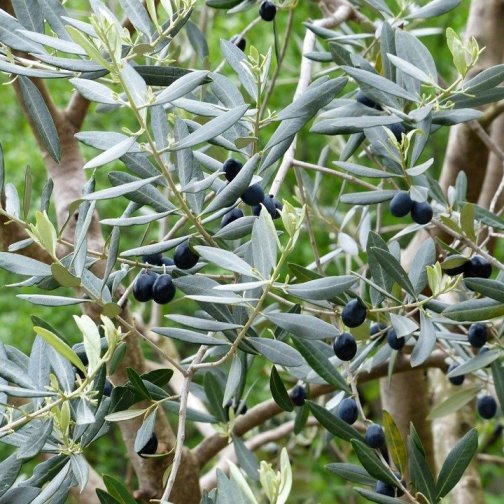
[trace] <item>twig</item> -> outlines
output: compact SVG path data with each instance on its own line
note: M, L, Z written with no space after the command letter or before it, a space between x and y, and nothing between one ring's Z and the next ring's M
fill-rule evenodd
M494 266L499 269L504 271L504 264L499 261L493 257L484 250L470 239L457 233L437 219L433 219L431 222L437 227L446 233L455 238L461 239L469 247L487 260Z
M317 164L309 163L295 159L292 161L292 165L297 167L314 170L323 173L343 179L361 186L368 189L373 190L377 190L377 188L371 184L351 175L318 165Z
M185 429L187 409L187 403L189 392L189 387L196 370L195 365L201 362L206 352L207 348L206 346L201 346L196 355L194 360L185 373L185 379L180 394L180 401L178 427L175 454L171 471L166 487L161 499L161 502L168 501L169 498L174 485L178 470L181 464L185 438Z
M237 419L234 431L235 435L240 436L263 423L283 411L273 400L268 400L252 408L244 415ZM193 452L201 468L227 445L227 438L223 438L219 434L204 440L192 450ZM369 372L358 372L358 377L359 383L363 383L387 376L388 370L388 362L375 367ZM445 361L445 355L439 351L434 351L430 357L415 369L439 368L446 370L448 366ZM400 354L397 359L394 369L394 374L404 373L413 370L410 363L409 356ZM310 389L310 396L312 399L334 391L334 387L330 385L316 385Z
M293 102L306 90L311 80L311 74L313 61L305 57L305 54L312 52L315 46L316 35L310 30L307 30L305 36L302 49L303 54L298 85L295 92ZM337 7L333 14L328 17L318 20L313 23L316 26L326 28L333 28L350 19L355 14L353 8L349 5L342 5L337 2ZM270 190L271 194L276 195L280 188L294 159L296 150L297 134L288 149L284 155L282 162L278 170Z
M172 358L168 355L160 348L132 324L129 324L125 319L120 316L115 317L119 322L122 325L134 332L150 345L153 348L162 355L164 359L168 362L184 376L186 376L186 371L176 360Z

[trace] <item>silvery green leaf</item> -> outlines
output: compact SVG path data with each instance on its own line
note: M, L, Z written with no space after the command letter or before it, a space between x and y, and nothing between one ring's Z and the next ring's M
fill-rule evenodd
M190 182L186 185L181 188L181 192L190 193L199 193L208 189L214 184L215 180L222 176L222 173L216 172L211 175L201 180L194 180Z
M388 79L395 81L395 68L390 62L387 57L387 53L396 54L395 31L387 21L382 24L381 29L380 41L381 59L382 63L384 72L384 76Z
M19 34L19 30L23 30L23 26L12 16L3 10L0 10L0 25L2 28L0 32L0 41L10 48L28 53L32 53L37 54L46 52L40 44L27 40L27 38Z
M232 206L248 187L256 169L259 158L258 154L256 154L246 162L236 177L228 184L224 188L210 203L203 212L204 214L226 207Z
M212 73L210 76L212 80L211 85L212 92L223 105L228 108L232 108L245 103L242 94L231 79L221 74Z
M126 257L146 255L161 253L174 248L181 243L187 240L188 236L184 236L173 239L151 245L147 245L128 250L121 253L121 257Z
M195 50L198 57L201 62L205 63L209 55L209 51L208 44L206 40L205 36L199 26L195 23L190 20L184 25L191 45Z
M211 303L229 305L237 305L248 306L248 304L259 300L255 298L243 298L238 296L234 297L227 294L227 296L223 296L197 295L187 295L186 298L206 303Z
M334 276L321 278L298 284L292 284L286 287L288 293L302 299L313 300L328 300L342 294L347 291L356 283L357 279L349 275L344 276Z
M300 338L312 340L317 340L329 338L333 339L340 334L335 326L315 317L307 315L291 313L265 313L264 316L276 325Z
M32 501L32 504L46 504L51 501L54 495L62 486L69 472L71 465L70 461L67 461L65 464L47 485L43 489L41 493Z
M52 397L57 395L56 393L45 390L28 389L19 387L11 386L0 383L0 392L3 392L10 396L15 397L31 398L42 397Z
M232 399L240 383L241 378L243 370L241 360L239 356L236 353L233 357L228 374L225 388L223 398L222 406L225 407L227 402Z
M364 205L375 204L387 201L393 198L397 191L391 190L377 190L375 191L367 191L355 193L351 193L343 194L340 200L344 203L355 205Z
M269 278L272 270L276 266L277 258L277 250L278 240L275 227L272 218L266 209L262 206L259 217L253 224L251 247L252 245L252 255L255 269L265 278Z
M7 252L0 252L0 268L4 269L12 273L29 276L51 276L51 269L49 265L28 257Z
M261 168L259 173L263 173L272 165L282 157L289 148L294 140L295 133L289 135L282 141L271 148L261 162ZM275 135L277 131L283 135L282 129L288 130L293 129L297 131L302 128L304 124L303 120L299 118L282 122L274 134Z
M176 165L182 190L187 192L187 185L191 183L195 184L197 190L200 188L197 184L202 184L204 188L208 184L208 180L201 180L203 175L198 162L194 158L192 148L178 150L175 155L176 161ZM176 118L174 131L175 141L180 142L189 135L188 128L182 119ZM204 198L203 194L196 195L190 194L187 197L188 203L195 213L199 213L203 204ZM196 190L192 192L201 192Z
M47 46L58 51L81 56L85 56L86 54L85 50L76 43L66 40L27 30L22 29L17 31L27 39L39 44Z
M202 152L198 151L194 151L193 154L196 160L205 168L211 171L216 172L222 172L223 163L213 158Z
M34 383L28 375L27 377L25 370L20 367L14 363L6 359L1 359L0 376L6 380L23 388L36 388Z
M22 461L16 459L16 453L12 453L11 455L6 457L0 464L0 480L2 484L0 491L0 495L7 491L15 482L21 469Z
M74 72L96 72L103 71L103 67L91 61L87 60L72 58L66 58L54 56L46 55L37 55L37 58L41 61L57 68ZM62 75L60 73L60 78Z
M478 432L474 427L460 439L450 451L442 465L436 485L436 499L443 498L458 484L467 468L473 459L478 448Z
M169 211L160 213L152 213L135 217L123 217L117 218L103 219L99 222L103 225L115 226L120 227L126 227L138 225L142 225L162 219L173 213L173 209Z
M432 321L432 319L427 316L424 311L420 311L420 329L418 339L415 345L410 358L411 366L414 367L422 364L430 356L436 345L436 334L435 327Z
M470 121L480 119L483 113L481 111L468 108L459 108L459 109L439 111L440 112L433 112L432 117L432 124L438 124L448 126Z
M469 387L464 387L452 393L445 399L433 406L427 418L429 420L431 420L442 417L457 411L476 397L476 396L480 390L480 386L473 386Z
M62 5L59 0L39 0L44 16L49 25L56 34L62 39L71 41L72 40L65 27L65 24L61 18L67 14L65 9Z
M447 12L455 8L460 4L461 0L433 0L433 1L418 9L414 10L411 14L406 17L406 19L423 19L438 16Z
M258 95L258 87L254 77L246 63L247 59L244 53L233 43L225 40L221 40L220 46L226 60L236 73L246 91L253 100L257 103Z
M347 117L343 118L322 120L315 123L310 130L311 132L329 135L345 134L350 133L356 133L361 131L366 128L372 128L378 126L386 126L402 122L400 118L393 116L384 115L378 116L369 116L353 117Z
M49 382L50 367L47 355L47 344L40 336L36 336L32 346L28 367L28 375L36 388L43 389ZM40 406L40 401L35 401L36 407Z
M503 353L497 349L493 349L483 353L480 353L464 362L448 373L447 377L454 377L463 375L468 374L488 366L493 362L497 360Z
M236 220L222 228L216 233L215 233L214 237L217 238L229 240L233 240L245 237L246 236L251 233L254 223L258 218L254 216L246 216Z
M69 81L79 93L85 98L93 102L109 104L115 105L119 103L117 96L111 89L104 85L92 80L76 78L74 78Z
M185 329L160 327L154 327L152 331L163 336L182 341L187 343L212 346L219 345L229 345L229 341L215 338L206 334L196 332Z
M17 460L28 460L38 455L43 448L52 432L53 426L53 420L50 418L43 421L38 427L27 439L23 446L16 452Z
M370 247L371 254L378 262L382 267L385 273L386 274L391 277L405 290L414 297L417 295L409 278L399 262L391 253L376 247Z
M160 212L173 211L175 208L173 204L156 188L152 184L141 187L141 190L134 191L125 195L126 198L139 204L151 206L155 211ZM126 183L142 180L127 173L112 171L108 176L110 181L113 186L120 186Z
M135 452L139 452L146 445L154 431L157 409L154 409L144 420L141 426L138 430L135 439L134 448Z
M418 97L412 94L393 82L376 74L360 69L347 66L342 66L342 68L345 72L356 80L358 84L375 88L384 93L411 101L416 102L420 101Z
M10 244L8 248L8 252L14 252L25 249L27 247L33 244L34 243L33 239L29 238Z
M240 274L257 278L257 275L249 264L232 252L222 249L204 246L195 246L194 248L199 255L205 260L223 268Z
M336 95L340 92L347 83L347 79L342 77L326 81L317 86L311 86L303 93L291 104L284 108L278 115L277 119L281 121L301 117L309 118L313 116L320 110L333 100Z
M454 103L453 107L456 109L465 108L472 108L499 101L504 99L504 89L501 85L492 89L480 91L473 95L472 94L468 95L464 92L450 96L450 101Z
M364 0L365 2L366 3L372 7L380 12L385 14L388 16L393 17L393 13L390 9L385 0Z
M160 172L151 162L148 157L147 153L139 153L129 152L119 159L125 164L128 169L141 178L146 178L161 174ZM165 182L164 178L159 180L159 185L167 185L166 180Z
M396 55L416 68L424 77L427 76L427 83L437 83L437 71L435 62L433 57L429 51L421 41L415 36L404 30L395 30L395 39ZM414 73L415 71L406 65L402 69L399 65L403 63L396 60L395 64L400 63L396 66L406 73L409 73L408 68ZM419 73L417 76L409 74L421 81Z
M326 51L312 51L303 54L304 57L313 61L324 63L327 63L332 61L332 56L330 52Z
M417 251L414 258L408 275L416 293L420 294L427 284L427 279L426 266L434 264L436 261L436 250L434 240L431 238L427 238L421 245Z
M430 158L430 159L419 165L410 168L406 170L406 173L411 176L418 176L422 174L429 169L432 165L434 161L434 158Z
M12 0L11 2L17 19L26 28L35 32L43 33L44 29L44 20L40 5L39 5L28 0Z
M427 84L432 83L432 78L423 71L411 63L397 56L391 54L387 54L388 58L394 66L409 76L423 83Z
M108 149L92 159L86 163L83 167L83 169L87 169L99 167L104 165L110 162L118 159L128 152L133 146L136 142L137 136L133 136L125 139L120 142L116 145Z
M504 303L499 302L488 298L481 298L477 299L472 299L448 306L442 313L447 318L460 322L475 322L493 319L504 315Z
M265 338L247 338L247 342L269 360L275 364L288 367L294 367L301 366L304 362L304 360L299 352L286 343L278 340Z
M75 372L71 363L54 348L48 344L47 353L49 362L53 371L57 377L61 387L65 392L69 392L73 390L75 382Z
M418 326L416 322L409 318L405 316L394 314L390 314L390 319L395 332L398 338L404 337L409 335L418 330Z
M109 288L103 284L102 280L95 275L88 269L84 269L82 273L81 279L82 285L91 295L105 303L109 303L112 302L112 299Z
M91 424L95 422L95 417L87 402L84 398L80 398L78 403L76 417L76 425L82 425Z
M29 115L34 123L41 141L53 159L59 163L61 154L60 147L59 135L50 112L41 93L33 82L25 76L20 76L18 80L24 104Z
M195 329L203 330L208 331L213 331L213 332L226 330L235 329L242 327L242 325L216 321L211 319L193 317L191 316L171 314L172 315L166 315L165 317L177 323L191 327Z
M242 105L228 111L201 126L187 137L173 146L172 150L178 150L194 146L207 141L217 136L226 131L237 122L245 113L248 108L248 105Z
M89 476L89 466L84 456L84 455L78 453L70 455L71 468L73 474L77 480L80 490L83 491L87 484Z
M241 438L233 434L233 443L238 463L247 476L256 481L259 479L259 462L254 454L245 444ZM258 504L249 488L251 496L254 500L250 499L251 500L245 499L239 501L245 504ZM233 478L231 478L232 482Z
M110 199L125 195L135 191L157 180L162 176L158 175L153 177L142 180L138 180L102 190L98 191L82 196L82 200L92 200L90 201Z
M233 138L234 134L234 129L238 127L240 123L236 123L224 134L215 136L209 139L208 142L209 144L221 147L226 150L236 152L241 152L236 146L234 140L229 140L225 137ZM187 119L183 119L188 128L191 133L198 131L202 126L201 124L195 121Z
M20 217L20 201L18 192L15 186L10 183L5 184L5 209L8 215L18 218Z
M356 175L360 177L379 178L388 178L400 176L399 174L390 173L385 171L373 168L357 165L353 163L338 161L334 161L333 164L352 174Z
M194 115L198 115L204 117L215 117L221 114L223 110L222 107L211 103L201 102L193 99L179 98L181 99L174 100L172 104L176 107L190 113Z
M41 491L42 489L31 486L26 485L24 486L20 486L12 487L3 494L0 502L3 504L28 504L32 503L35 498ZM14 456L15 454L11 455Z
M119 0L122 8L134 27L146 36L147 40L150 40L151 36L152 28L152 24L148 14L143 4L138 2L137 0Z
M493 89L504 81L504 64L500 64L486 69L477 74L477 75L464 83L464 88L467 93L476 94L481 91Z
M209 71L193 71L176 80L175 82L166 88L159 94L158 94L154 103L156 105L172 102L190 93L200 86L208 81L209 75Z
M207 294L211 292L218 294L218 291L213 290L215 286L219 285L216 281L205 277L198 277L190 275L188 276L181 277L173 279L176 287L186 294ZM200 303L201 308L217 321L221 321L231 323L235 322L229 309L229 308L223 305L213 305L209 303Z
M260 281L256 281L248 282L233 284L223 284L216 287L215 286L215 290L224 291L239 292L249 290L253 290L262 287L269 282L266 280L262 280Z
M105 131L80 131L73 136L86 145L90 146L103 151L107 150L112 148L121 142L128 140L130 137L121 133ZM138 152L140 149L139 143L132 146L131 151L129 155L133 155L132 152ZM149 175L150 176L154 176L154 173ZM128 155L124 155L125 159Z
M147 87L144 80L131 64L124 64L120 72L120 73L125 85L132 96L133 102L138 109L144 106L147 96ZM146 109L142 109L142 113L146 113Z
M465 278L464 283L466 287L473 291L480 293L488 297L504 303L504 283L498 280L489 279L483 278Z
M67 306L89 302L89 299L74 298L70 297L49 295L27 294L20 294L15 297L29 302L32 304L46 306Z

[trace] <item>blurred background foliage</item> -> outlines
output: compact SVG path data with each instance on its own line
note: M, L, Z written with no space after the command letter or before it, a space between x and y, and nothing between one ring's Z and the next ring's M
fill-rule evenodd
M313 429L306 430L288 443L295 476L290 502L308 504L335 502L358 503L362 501L343 480L323 469L325 464L347 457L350 444L335 441L327 435L315 437ZM0 141L4 150L7 182L14 184L22 196L26 166L31 166L33 181L32 219L39 203L39 197L46 178L42 156L6 76L1 76L0 101L2 105L2 121L0 127ZM35 291L29 288L12 290L3 287L20 279L0 269L0 341L28 352L34 338L31 316L35 315L48 321L73 343L78 341L72 314L79 314L79 307L46 308L19 301L14 295ZM173 52L179 66L215 69L222 60L219 44L220 39L231 39L256 18L258 10L254 8L243 13L228 15L223 11L208 10L206 20L209 61L198 61L185 33L179 34ZM301 0L295 11L293 28L280 77L270 101L270 110L279 110L291 102L297 83L306 20L319 18L320 12L314 3ZM464 0L458 9L418 27L432 32L421 38L434 55L439 73L446 80L450 80L451 56L446 45L445 32L450 25L458 34L463 35L470 1ZM93 445L93 453L85 453L92 466L100 473L109 473L128 481L133 475L127 463L124 447L118 429L113 427L108 436ZM135 127L132 119L126 112L100 113L93 104L82 129L118 131L123 127ZM297 158L316 164L328 138L318 135L308 135L309 126L299 133ZM249 376L247 388L253 386L247 401L249 406L269 398L269 371L256 362ZM501 504L502 494L497 481L502 478L502 467L483 463L481 467L487 504ZM334 219L336 212L335 203L342 184L337 178L327 177L316 194L318 204ZM252 44L263 54L275 43L271 23L259 22L247 36L247 52ZM426 159L435 157L435 175L441 171L449 128L442 128L432 139L422 157ZM315 233L322 239L319 243L321 256L335 247L335 234L326 228L328 220L314 219ZM369 383L362 387L360 395L371 417L380 410L378 383ZM71 94L72 87L64 80L52 80L48 85L56 105L65 106ZM99 210L102 218L119 217L128 202L124 199L100 201ZM306 266L314 260L308 239L299 241L291 262ZM138 227L124 229L120 239L122 250L138 246L144 230ZM88 15L86 0L73 0L65 5L72 15L85 19ZM284 184L280 196L296 204L295 180L292 172ZM122 169L121 163L113 163L97 173L97 189L108 187L106 175L109 171ZM162 309L190 315L195 306L188 303L173 302ZM279 39L283 43L288 13L280 12L276 17ZM280 452L281 446L272 444L264 447L258 458L270 459ZM325 166L338 158L341 137L331 137L330 142L335 152L331 152ZM196 444L200 435L189 423L188 440L190 445ZM484 439L492 437L492 423L487 422L479 431ZM149 307L136 305L138 316L148 318ZM156 240L159 231L151 228L143 241ZM191 21L202 24L201 8L197 8ZM83 147L86 160L97 154L94 149ZM11 451L0 444L0 461ZM192 351L179 344L178 349L183 356ZM212 153L225 159L226 153L220 149ZM322 69L319 64L314 64L315 74ZM114 7L117 1L109 0L109 6ZM261 141L267 142L268 129ZM270 423L281 423L281 416ZM146 357L153 357L145 347ZM104 228L105 237L111 228ZM372 18L373 12L364 12ZM310 172L312 185L315 178ZM351 85L344 90L350 93Z

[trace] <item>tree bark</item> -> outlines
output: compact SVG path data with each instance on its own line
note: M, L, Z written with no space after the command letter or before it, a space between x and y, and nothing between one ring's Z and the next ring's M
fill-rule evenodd
M467 125L461 124L453 127L450 132L448 146L440 180L441 186L445 192L449 186L454 184L458 173L462 170L466 171L469 180L468 189L468 201L477 202L480 195L489 156L488 150L476 134L467 127ZM475 37L481 48L485 47L485 51L481 55L477 66L472 70L471 75L475 75L488 67L501 63L502 59L502 21L504 17L504 0L473 0L471 3L465 38Z

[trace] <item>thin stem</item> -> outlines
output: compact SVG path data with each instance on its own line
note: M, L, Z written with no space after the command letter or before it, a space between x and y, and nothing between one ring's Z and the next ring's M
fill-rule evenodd
M187 404L189 393L189 387L196 370L196 365L201 362L206 352L207 348L206 346L201 346L197 353L193 362L187 370L180 394L179 418L175 453L172 469L163 494L161 498L161 502L168 502L172 490L175 483L175 480L182 460L182 456L185 438L185 431L187 408Z
M271 79L264 99L260 108L259 117L262 117L270 99L273 93L277 80L279 76L289 43L290 36L292 31L294 16L294 9L291 9L289 12L287 24L284 39L285 40L280 54L280 58L275 69L274 73Z
M168 362L184 376L186 376L186 370L174 359L168 355L160 348L140 331L133 325L129 323L119 315L116 318L120 323L126 327L131 331L134 332L144 340L154 349L162 355L164 359Z
M351 175L344 173L312 163L308 163L295 159L292 161L292 165L298 167L317 171L343 179L361 186L368 189L373 190L378 190L375 186L360 179Z

